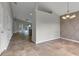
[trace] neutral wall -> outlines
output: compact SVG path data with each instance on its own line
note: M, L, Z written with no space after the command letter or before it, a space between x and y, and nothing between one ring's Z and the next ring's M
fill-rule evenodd
M34 7L32 14L33 14L32 17L32 40L35 44L36 42L36 12L37 6L36 8L36 4L35 2Z
M2 3L0 3L0 33L2 29L2 25L3 15L2 17L3 13ZM3 49L1 49L1 32L0 35L0 55Z
M56 13L49 14L51 13L47 13L42 11L36 10L36 43L39 43L47 41L56 39L60 38L60 21L58 15L54 14Z
M60 31L61 37L74 40L78 40L79 42L79 12L75 12L75 15L76 13L77 17L73 19L69 19L63 20L62 18L60 22L61 26L60 25L61 28L61 33Z
M10 7L8 2L1 2L0 5L0 27L1 25L0 30L0 53L4 51L6 49L7 49L9 43L12 36L12 19Z
M23 20L28 19L30 17L31 18L32 26L32 41L36 43L39 42L48 41L54 39L56 39L60 37L60 27L58 14L57 16L56 13L54 13L50 15L51 14L48 15L47 13L38 11L37 10L39 6L38 7L38 2L36 3L26 3L22 2L24 3L18 3L16 4L12 3L14 18L15 18ZM32 15L31 16L28 14L32 13ZM39 26L41 28L39 31ZM39 21L39 25L38 23ZM49 28L51 29L48 29Z

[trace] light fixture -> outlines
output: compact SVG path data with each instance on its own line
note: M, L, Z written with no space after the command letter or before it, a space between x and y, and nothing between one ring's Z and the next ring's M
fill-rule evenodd
M68 18L70 17L70 16L69 14L64 17Z
M69 2L67 2L67 14L63 16L62 15L62 19L72 19L76 17L76 14L70 14L69 11Z
M66 19L67 18L63 16L62 19Z
M28 26L29 27L31 27L30 23Z
M69 18L72 19L76 17L76 15L74 14Z

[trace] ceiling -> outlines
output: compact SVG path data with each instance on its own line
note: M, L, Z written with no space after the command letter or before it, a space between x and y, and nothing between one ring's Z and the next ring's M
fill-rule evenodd
M44 8L50 10L48 11L52 11L58 14L58 15L62 15L66 13L67 9L67 2L42 2L38 3L38 5L40 9ZM79 2L69 2L69 6L70 12L74 12L79 11Z
M15 19L16 18L24 20L31 18L32 18L32 15L29 14L33 12L33 10L35 10L34 7L35 9L35 3L34 2L18 2L16 3L12 3L12 8ZM59 15L64 15L66 13L67 9L67 2L37 2L36 4L37 4L39 9L42 9L54 12L58 15L61 16ZM70 12L72 12L79 11L79 2L71 2L69 3L70 7L69 10L70 8Z
M31 15L34 9L34 3L32 2L18 2L14 3L16 2L13 3L12 1L11 6L12 4L12 9L14 18L22 20L27 20L32 18L32 15Z

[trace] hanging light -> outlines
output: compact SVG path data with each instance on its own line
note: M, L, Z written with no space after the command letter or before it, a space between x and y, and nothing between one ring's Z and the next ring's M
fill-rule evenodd
M67 18L63 16L62 19L66 19Z
M64 17L68 18L70 17L70 16L69 14Z
M76 15L74 14L70 15L69 12L69 2L67 2L67 14L63 16L62 15L62 19L72 19L76 17Z
M69 18L72 19L76 17L76 15L74 14Z

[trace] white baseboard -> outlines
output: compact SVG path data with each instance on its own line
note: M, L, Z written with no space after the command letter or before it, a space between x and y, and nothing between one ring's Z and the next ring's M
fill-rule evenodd
M39 41L35 43L38 44L42 43L53 40L59 39L61 37L57 38L53 38L48 40Z
M62 39L74 42L79 43L79 41L66 38L60 37Z

